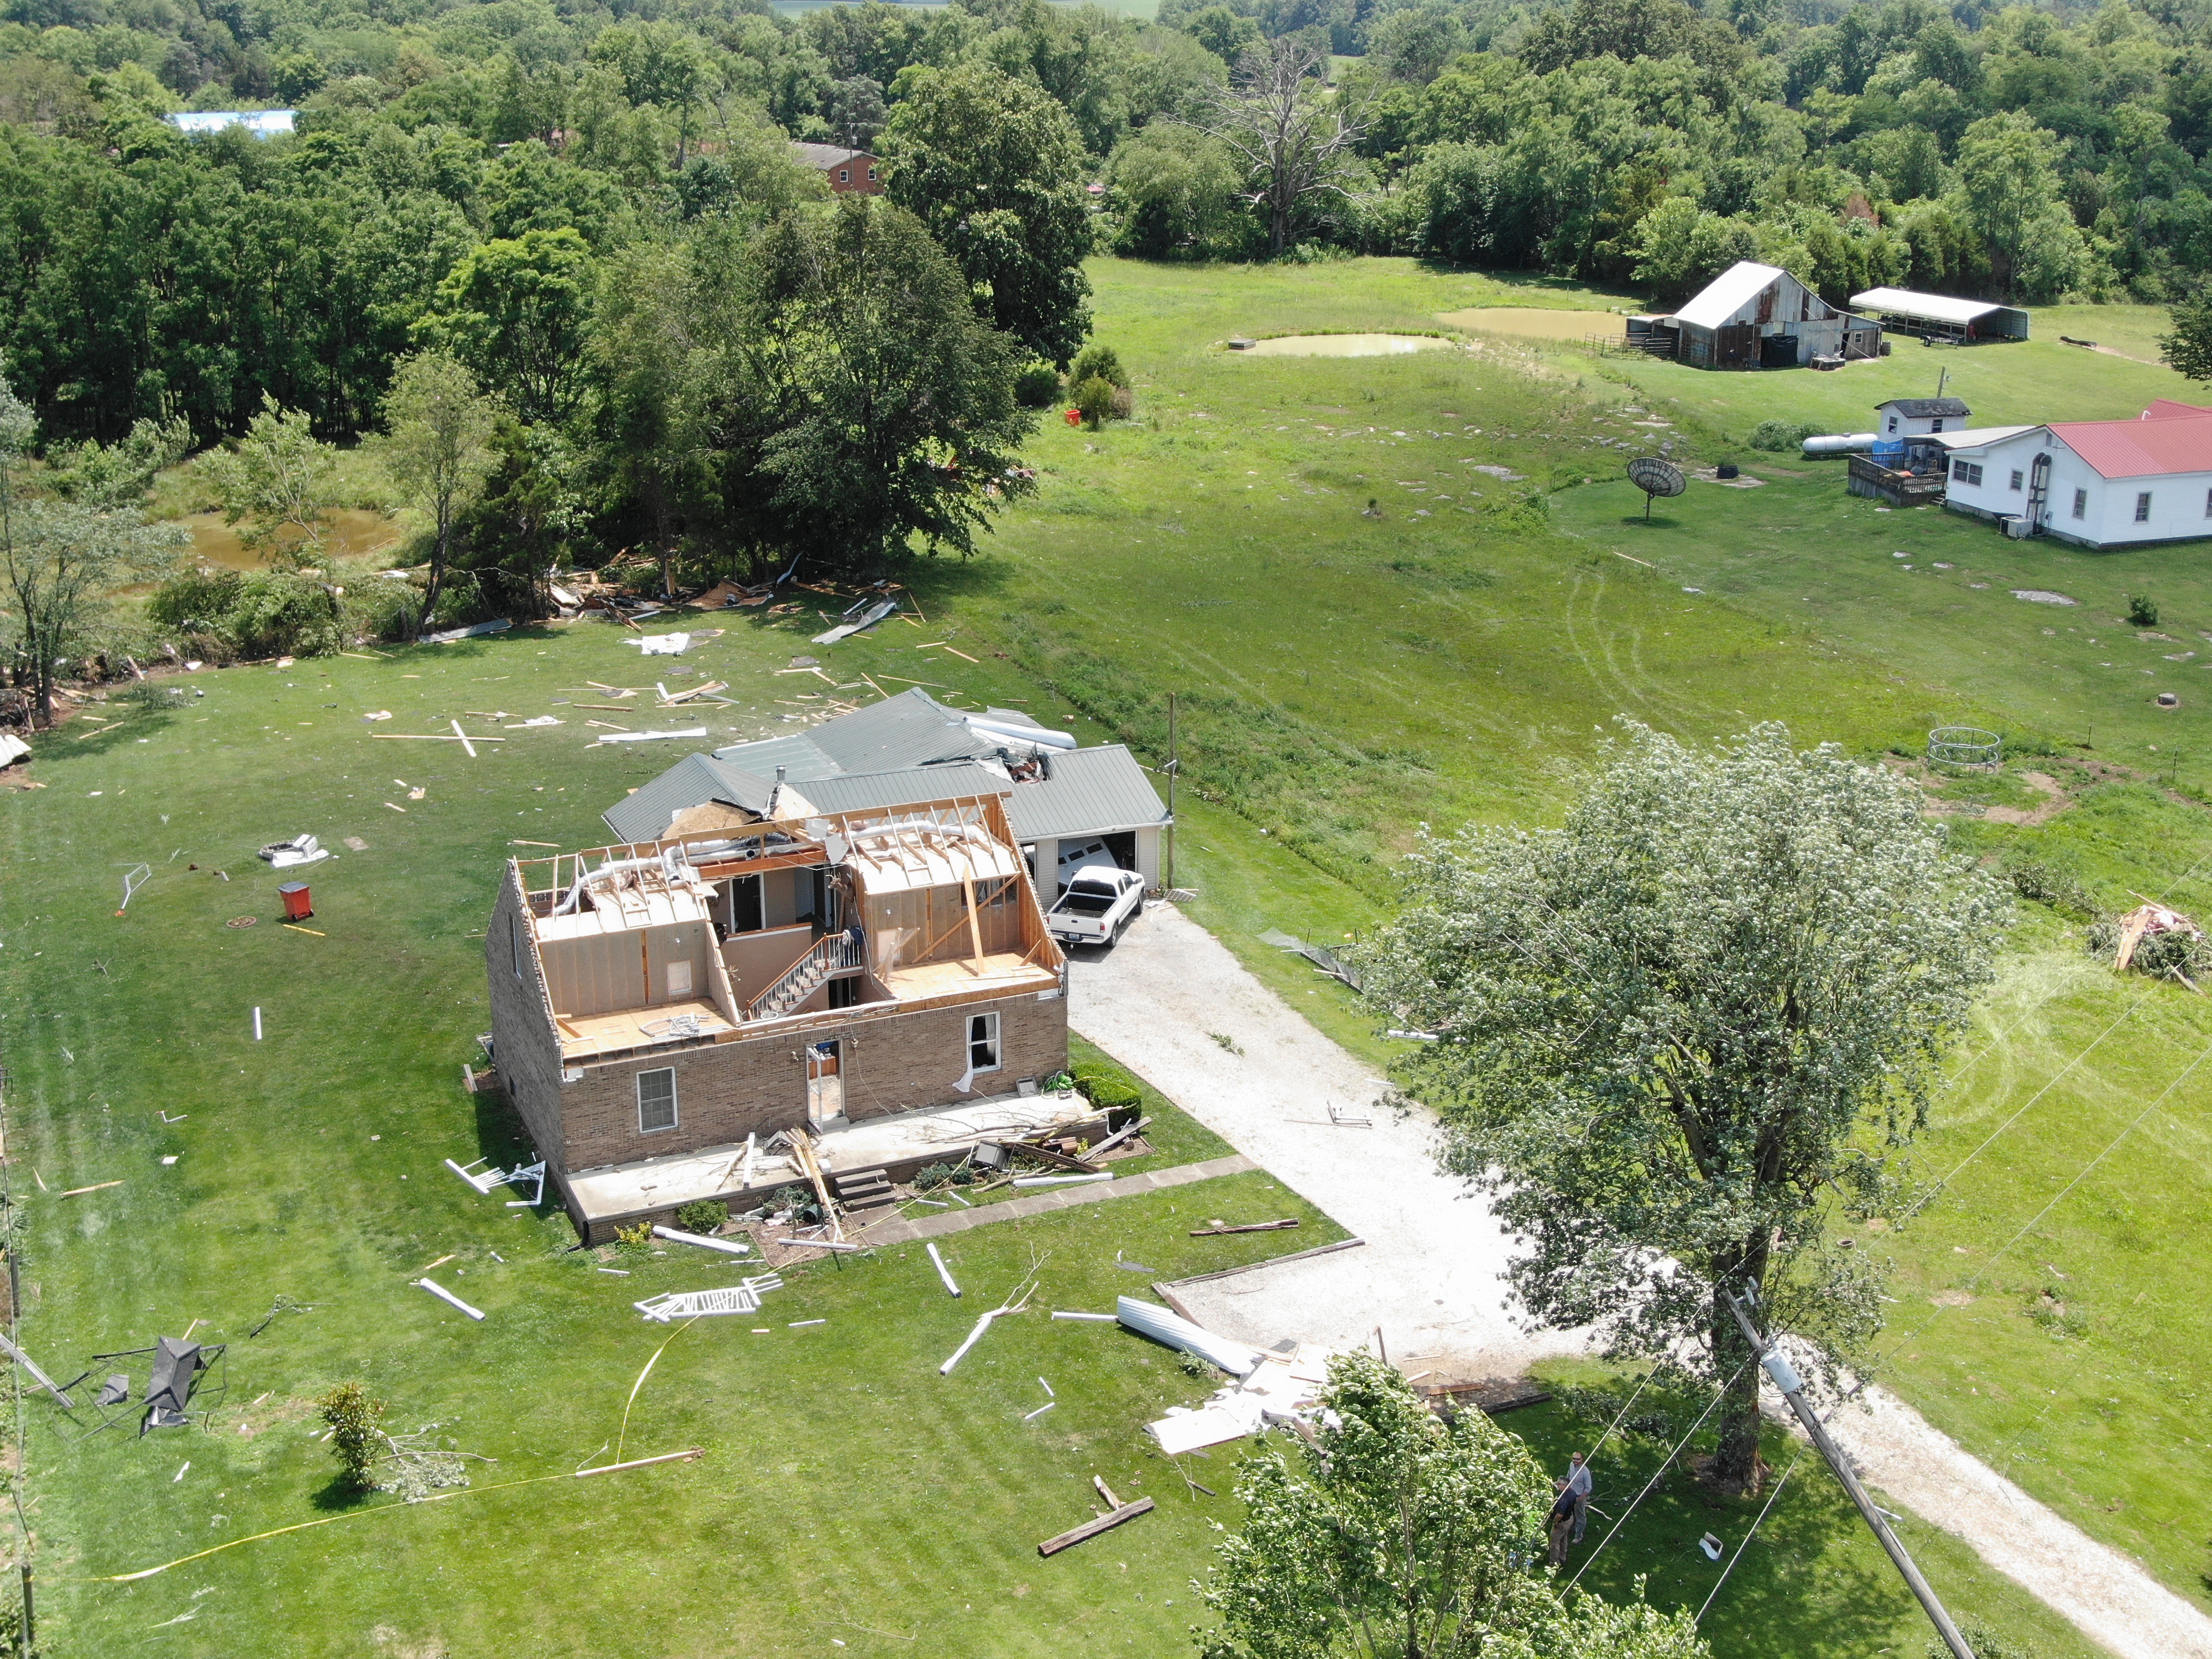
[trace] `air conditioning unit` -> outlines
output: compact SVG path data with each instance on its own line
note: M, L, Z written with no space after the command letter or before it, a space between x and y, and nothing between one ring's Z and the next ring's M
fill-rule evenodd
M2011 538L2021 539L2031 538L2035 533L2036 526L2033 519L2022 516L2007 518L2003 522L2005 534Z

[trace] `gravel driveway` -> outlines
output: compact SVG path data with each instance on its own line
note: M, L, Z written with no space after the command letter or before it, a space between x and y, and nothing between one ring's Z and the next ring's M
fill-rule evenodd
M1263 1346L1286 1336L1349 1346L1367 1341L1378 1326L1393 1360L1431 1359L1468 1376L1516 1375L1536 1358L1587 1351L1577 1333L1523 1331L1507 1311L1509 1245L1483 1200L1436 1171L1434 1119L1424 1111L1400 1120L1379 1107L1384 1081L1316 1030L1213 938L1170 905L1151 907L1118 946L1074 961L1070 1014L1073 1028L1367 1243L1364 1247L1190 1286L1181 1295L1194 1316L1222 1334ZM2212 1619L2156 1583L2131 1559L2097 1543L1968 1454L1893 1396L1869 1389L1869 1409L1838 1413L1832 1430L1867 1479L1899 1503L1966 1540L1984 1559L2045 1601L2093 1639L2126 1659L2212 1659ZM1374 1127L1330 1125L1329 1104L1368 1109Z

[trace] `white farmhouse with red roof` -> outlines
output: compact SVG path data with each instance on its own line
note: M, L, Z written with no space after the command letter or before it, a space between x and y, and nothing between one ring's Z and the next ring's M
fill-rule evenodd
M1977 445L1951 446L1946 505L1954 510L2000 521L2015 536L2044 535L2097 549L2212 537L2212 410L2160 398L2136 419L2055 422L2012 432Z

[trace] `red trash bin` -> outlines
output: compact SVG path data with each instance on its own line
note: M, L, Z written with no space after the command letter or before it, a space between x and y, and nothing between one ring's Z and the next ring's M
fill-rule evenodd
M295 882L281 885L278 890L283 901L288 920L294 921L304 921L313 916L309 886L307 883Z

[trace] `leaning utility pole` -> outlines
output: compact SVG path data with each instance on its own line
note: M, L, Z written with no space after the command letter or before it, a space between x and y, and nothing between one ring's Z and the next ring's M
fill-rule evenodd
M1164 888L1171 890L1174 887L1175 848L1176 838L1175 818L1178 767L1176 746L1176 696L1170 692L1168 696L1168 757L1166 767L1169 793L1168 807L1166 874Z
M1940 1601L1890 1527L1882 1511L1875 1504L1803 1393L1803 1385L1787 1358L1768 1336L1761 1335L1736 1297L1723 1292L1733 1314L1766 1372L1782 1394L1814 1446L1828 1463L1955 1659L1975 1659L1975 1656Z

